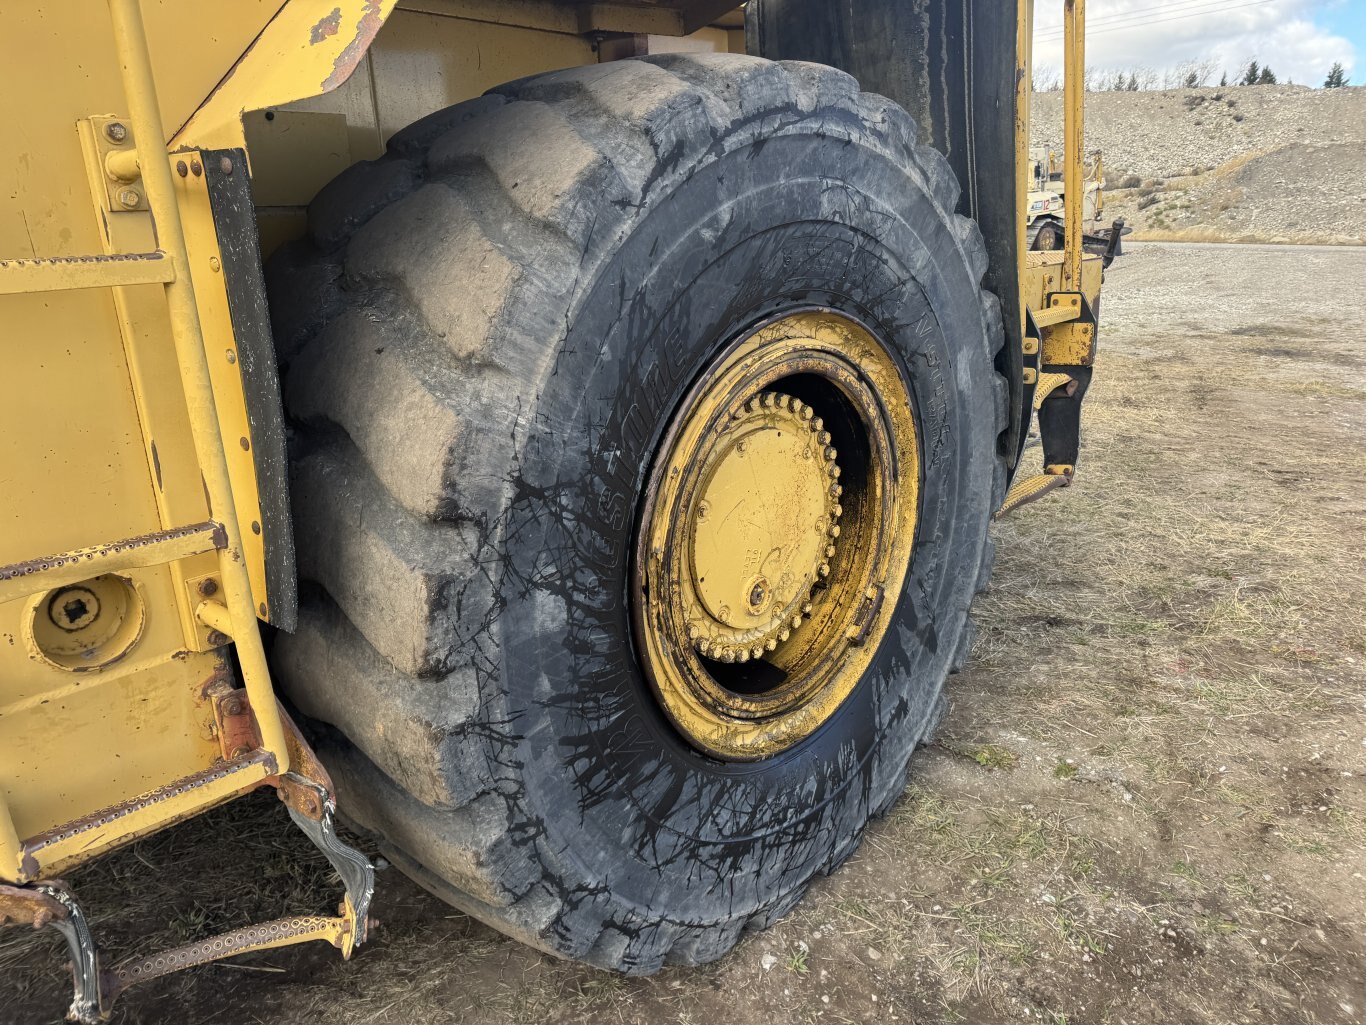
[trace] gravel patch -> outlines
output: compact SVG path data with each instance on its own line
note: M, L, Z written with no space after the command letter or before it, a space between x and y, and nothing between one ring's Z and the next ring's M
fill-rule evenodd
M1096 92L1087 95L1087 145L1103 151L1107 175L1105 221L1123 215L1140 238L1292 243L1366 244L1366 87L1322 91L1299 86L1256 86L1139 92ZM1034 98L1035 143L1059 148L1062 135L1061 93L1042 93Z

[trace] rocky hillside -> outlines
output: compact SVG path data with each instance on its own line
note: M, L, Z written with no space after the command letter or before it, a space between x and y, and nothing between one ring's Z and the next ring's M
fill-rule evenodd
M1123 215L1140 237L1272 242L1366 244L1366 87L1321 91L1292 85L1139 92L1103 92L1087 94L1087 145L1104 153L1108 186L1105 220ZM1046 93L1035 96L1035 143L1060 148L1062 121L1061 93Z

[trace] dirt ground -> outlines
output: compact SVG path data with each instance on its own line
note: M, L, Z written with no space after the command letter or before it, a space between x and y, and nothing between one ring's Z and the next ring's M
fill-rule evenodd
M1366 251L1274 247L1138 245L1109 273L1099 369L1087 417L1083 466L1075 486L998 524L996 583L977 606L982 630L968 670L950 681L951 709L936 743L917 754L907 794L839 873L818 883L794 914L713 966L630 980L557 961L517 945L429 897L391 869L379 875L377 938L347 964L321 945L253 956L153 983L125 998L115 1019L125 1023L642 1023L1146 1023L1339 1023L1366 1019L1366 566L1366 294ZM323 910L336 897L326 869L269 796L246 800L71 875L110 951L155 948L283 912ZM59 1021L68 992L55 935L0 932L0 1024Z

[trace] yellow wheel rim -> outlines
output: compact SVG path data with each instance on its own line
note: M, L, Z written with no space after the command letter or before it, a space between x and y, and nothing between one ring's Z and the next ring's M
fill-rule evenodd
M646 674L667 716L693 745L724 760L758 760L781 752L819 729L848 698L868 668L893 615L908 571L918 511L920 468L914 410L906 384L888 350L862 325L830 310L798 312L769 323L731 345L693 387L668 430L649 480L637 541L633 617Z

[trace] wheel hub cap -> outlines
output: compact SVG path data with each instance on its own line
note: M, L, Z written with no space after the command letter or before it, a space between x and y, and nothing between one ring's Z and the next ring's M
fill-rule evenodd
M643 668L662 708L684 738L706 753L728 760L758 760L779 753L816 731L836 713L868 670L897 604L909 567L918 512L920 467L913 403L897 360L865 327L833 311L819 309L778 318L733 343L706 368L673 417L652 467L636 540L632 617Z
M689 637L698 653L725 663L743 663L774 651L811 612L812 587L829 576L841 512L839 470L830 434L811 406L785 394L766 391L734 411L726 429L728 441L713 451L702 469L700 496L691 513L692 526L686 577Z

